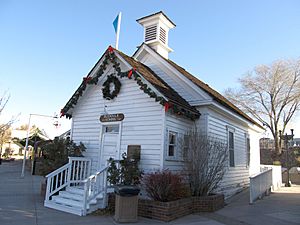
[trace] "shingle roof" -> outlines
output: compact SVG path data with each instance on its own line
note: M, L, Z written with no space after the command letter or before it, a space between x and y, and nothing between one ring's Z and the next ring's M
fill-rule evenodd
M263 127L250 117L246 114L243 112L237 107L222 95L215 90L213 89L207 84L203 82L191 74L183 68L178 65L172 61L168 59L169 60L164 59L168 62L177 70L195 84L200 88L210 95L215 100L227 108L233 111L246 119L252 123L255 124L261 128L263 128Z
M183 98L172 88L157 75L148 67L140 62L137 61L133 58L117 50L114 50L129 64L134 68L136 68L137 73L138 72L162 94L166 97L172 102L177 104L195 113L199 113L198 112L195 107L192 106Z
M237 107L222 95L215 90L213 89L207 84L203 82L191 74L182 67L178 65L174 62L161 56L160 54L153 50L155 52L156 52L159 57L167 62L179 72L191 81L200 88L210 95L216 101L230 110L236 113L250 122L254 124L263 129L264 129L261 125L246 114ZM144 45L148 46L150 49L151 47L145 43L142 43L133 55L135 55L138 50Z

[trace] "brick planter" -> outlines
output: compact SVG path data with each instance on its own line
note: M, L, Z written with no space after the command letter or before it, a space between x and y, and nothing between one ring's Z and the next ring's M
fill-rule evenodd
M204 212L213 212L220 209L224 207L224 195L222 194L216 194L212 195L199 197L192 197L193 201L193 213Z
M193 209L193 199L191 198L184 198L186 199L182 199L170 202L162 202L147 200L139 200L138 213L138 215L143 217L160 220L167 222L184 216L192 213Z
M223 208L224 204L224 194L214 194L214 195L199 197L191 197L169 202L161 202L143 199L139 199L138 212L138 216L147 217L145 218L155 219L167 222L193 213L206 212L212 212L217 210ZM108 200L110 209L114 209L115 199L114 194L110 194Z

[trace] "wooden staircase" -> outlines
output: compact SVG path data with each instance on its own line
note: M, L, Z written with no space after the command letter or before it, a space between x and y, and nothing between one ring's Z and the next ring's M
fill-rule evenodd
M106 208L107 204L107 167L90 176L91 160L83 157L69 157L69 163L54 171L46 176L47 180L47 184L46 195L44 205L46 207L70 213L81 216L84 216L100 208Z
M103 193L101 193L92 200L86 204L86 212L84 212L84 190L83 188L75 187L68 187L64 190L58 192L60 193L57 195L52 196L51 200L45 202L44 206L50 208L70 213L81 216L88 214L100 208L104 208L106 207L104 203Z

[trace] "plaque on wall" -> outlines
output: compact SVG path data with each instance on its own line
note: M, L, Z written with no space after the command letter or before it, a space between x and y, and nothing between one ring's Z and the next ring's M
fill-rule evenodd
M140 160L141 149L141 145L128 145L127 150L127 157L130 159Z
M109 114L101 115L100 117L100 121L103 122L109 122L122 121L124 119L124 115L123 113L119 113L117 114Z

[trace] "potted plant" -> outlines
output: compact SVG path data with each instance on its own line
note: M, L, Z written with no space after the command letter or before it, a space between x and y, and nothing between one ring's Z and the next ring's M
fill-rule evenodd
M113 185L115 189L116 198L115 203L115 215L114 217L117 222L137 222L138 200L138 195L140 191L139 185L142 174L138 167L139 160L136 158L131 158L127 157L126 153L122 153L122 160L118 161L120 166L118 168L116 161L112 159L109 160L110 165L108 169L108 178L109 183Z

